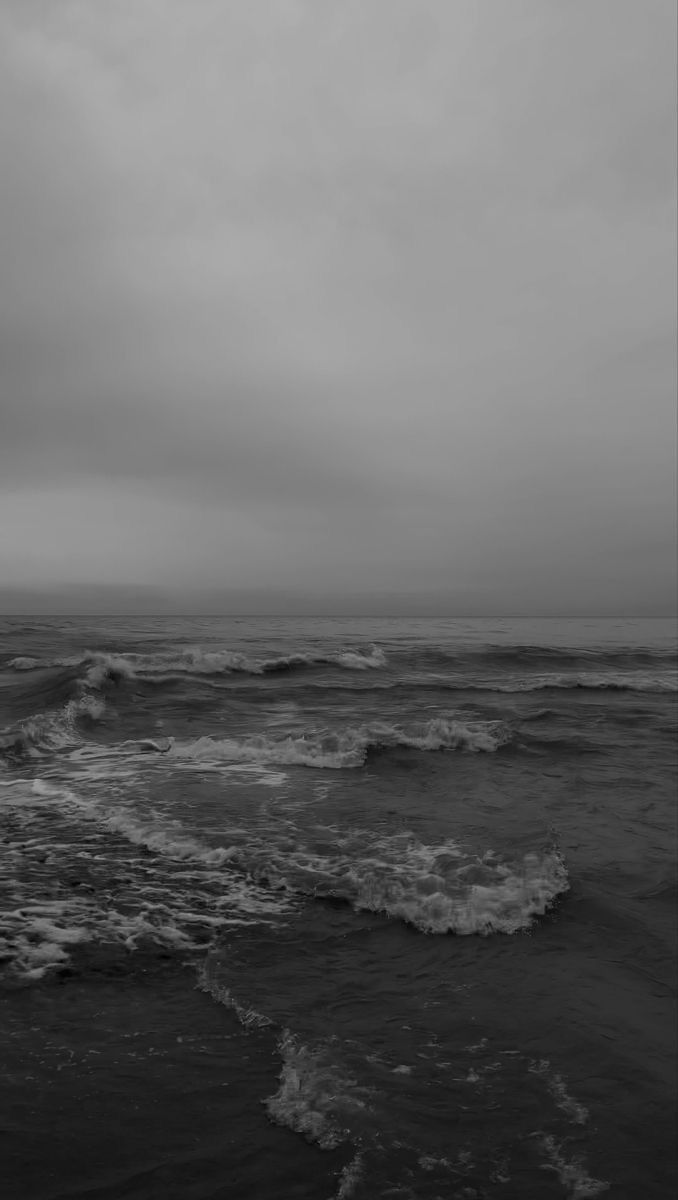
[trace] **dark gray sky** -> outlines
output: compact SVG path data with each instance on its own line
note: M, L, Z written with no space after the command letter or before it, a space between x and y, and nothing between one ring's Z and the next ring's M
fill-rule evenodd
M0 0L0 258L0 587L10 596L136 586L184 597L302 595L331 610L369 595L464 612L671 612L675 583L676 119L676 6L674 0L173 0Z

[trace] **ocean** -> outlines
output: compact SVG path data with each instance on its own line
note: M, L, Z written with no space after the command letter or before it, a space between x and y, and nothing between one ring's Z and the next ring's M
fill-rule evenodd
M645 620L254 619L244 618L0 618L0 1041L1 1045L0 1186L5 1200L208 1200L443 1200L665 1199L676 1187L675 1113L676 789L676 623Z

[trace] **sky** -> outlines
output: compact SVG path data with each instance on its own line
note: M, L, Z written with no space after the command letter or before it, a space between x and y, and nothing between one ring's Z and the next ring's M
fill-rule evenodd
M0 0L0 598L3 611L102 610L422 611L454 614L665 614L674 611L676 566L676 5L672 0L179 0Z

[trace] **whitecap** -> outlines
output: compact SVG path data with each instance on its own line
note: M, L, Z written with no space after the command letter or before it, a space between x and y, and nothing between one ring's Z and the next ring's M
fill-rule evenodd
M171 751L173 757L207 763L224 762L252 762L294 765L335 770L360 767L365 763L370 751L400 747L422 751L460 750L475 753L493 753L510 742L513 733L500 721L463 721L450 717L437 717L406 728L381 722L373 722L340 730L324 729L312 730L300 735L283 737L251 736L243 739L203 737L191 742L176 742Z

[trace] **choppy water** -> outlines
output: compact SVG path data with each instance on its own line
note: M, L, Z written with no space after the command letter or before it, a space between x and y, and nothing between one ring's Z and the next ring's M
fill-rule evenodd
M11 1196L404 1198L665 1197L675 1181L671 1111L675 1096L676 690L675 628L669 622L317 620L24 620L0 619L0 976L8 1014ZM32 1088L61 1087L59 1141L74 1147L63 1159ZM139 1115L121 1153L100 1132L107 1122L125 1121L124 1106L135 1105ZM21 1158L32 1121L41 1125L46 1166L35 1170ZM82 1097L96 1094L98 1140L82 1126ZM199 1036L203 1059L186 1061L186 1044ZM174 1133L170 1093L183 1118Z

